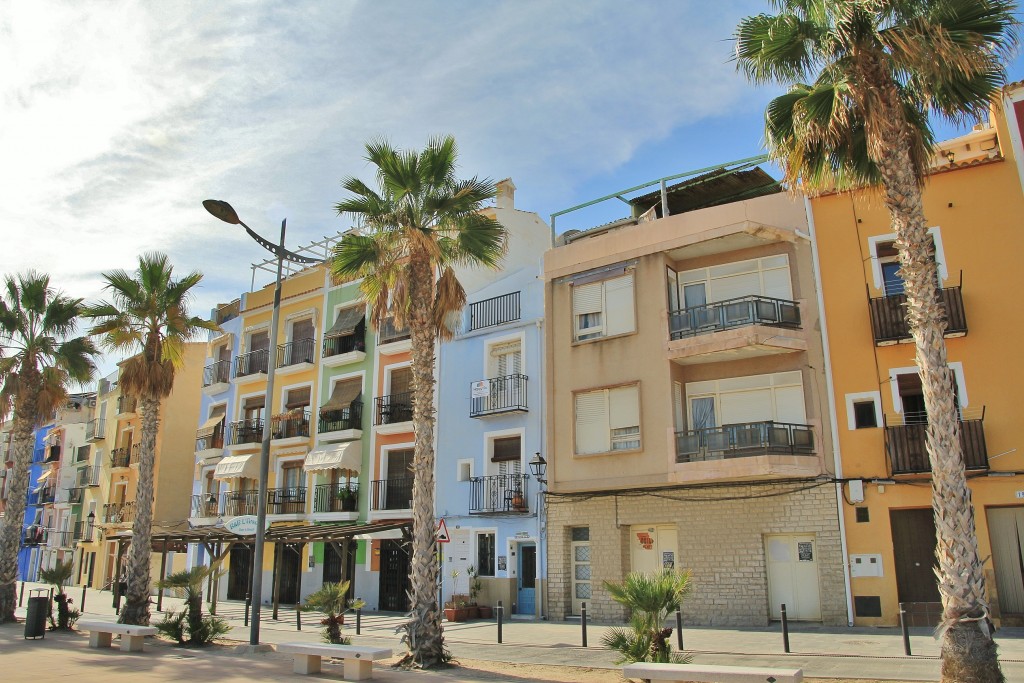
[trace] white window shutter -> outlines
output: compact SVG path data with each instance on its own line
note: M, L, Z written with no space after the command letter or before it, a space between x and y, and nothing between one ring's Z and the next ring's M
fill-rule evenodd
M745 296L761 294L761 281L757 271L725 277L711 279L711 294L710 301L717 302Z
M806 420L803 391L802 386L792 386L788 387L781 387L773 389L775 400L775 419L781 422L805 424Z
M609 391L609 424L611 429L617 429L638 426L640 425L638 385L618 388Z
M597 282L573 287L573 315L576 316L591 313L599 313L602 309L602 282Z
M605 281L606 321L605 335L611 336L635 331L635 312L633 274L628 272L625 276Z
M683 385L679 382L673 382L673 399L674 421L675 430L678 431L682 430L684 426L684 414L683 391Z
M792 300L792 291L790 273L788 266L786 267L767 270L762 273L764 287L763 292L764 296L788 300Z
M575 430L576 442L575 453L580 454L601 453L609 451L611 447L610 438L610 430L608 418L608 405L607 392L602 390L593 392L577 394L575 398L575 407L576 418Z
M721 417L722 424L735 424L773 420L772 389L761 389L756 390L731 392L724 393L720 395Z

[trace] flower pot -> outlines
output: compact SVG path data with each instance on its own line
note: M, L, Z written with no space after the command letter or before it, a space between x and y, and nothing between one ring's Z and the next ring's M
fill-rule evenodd
M450 622L463 622L467 620L468 616L468 609L463 607L456 608L444 608L445 619Z

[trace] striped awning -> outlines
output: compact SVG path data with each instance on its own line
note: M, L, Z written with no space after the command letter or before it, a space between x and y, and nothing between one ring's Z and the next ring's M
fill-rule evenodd
M241 478L258 479L259 475L259 457L255 454L249 454L247 455L236 455L223 458L217 465L214 472L214 479L221 480L227 480Z
M328 444L316 448L308 453L305 459L303 469L308 472L336 469L347 470L357 473L360 471L362 449L361 440Z

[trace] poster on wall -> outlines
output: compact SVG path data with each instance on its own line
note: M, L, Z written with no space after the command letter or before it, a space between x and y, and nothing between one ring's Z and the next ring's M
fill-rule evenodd
M797 542L798 550L798 560L800 561L813 562L813 542Z
M662 554L662 565L664 569L674 569L675 565L674 551L664 551Z
M497 556L497 569L501 571L507 570L507 556Z

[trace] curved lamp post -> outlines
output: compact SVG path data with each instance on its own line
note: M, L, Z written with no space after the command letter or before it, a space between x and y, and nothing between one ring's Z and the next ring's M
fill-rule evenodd
M227 223L241 225L254 240L277 258L277 266L268 358L266 397L269 404L267 408L268 416L272 407L277 355L277 344L283 262L288 261L301 264L319 264L321 260L302 256L285 248L286 219L282 220L279 244L274 244L262 237L242 222L230 204L221 200L206 199L202 202L207 211L217 218ZM266 502L268 485L271 432L271 420L267 417L264 421L261 447L257 507L257 525L254 543L251 600L250 645L259 645L260 627L260 615L262 600L262 578L266 517Z

